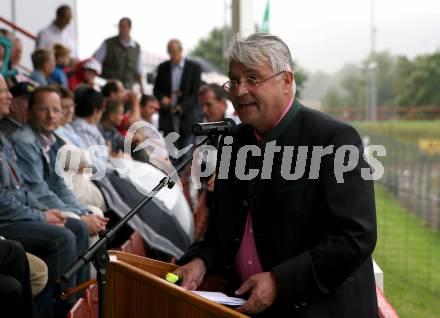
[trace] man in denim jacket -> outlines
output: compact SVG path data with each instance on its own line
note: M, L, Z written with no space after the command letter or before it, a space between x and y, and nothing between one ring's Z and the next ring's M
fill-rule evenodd
M55 88L47 86L41 86L32 93L29 100L30 120L30 124L24 126L23 128L11 135L10 140L13 145L18 158L18 164L23 173L24 181L29 188L37 197L40 202L51 208L56 208L62 211L74 212L82 221L86 223L91 236L98 234L98 232L104 229L108 219L101 216L89 213L88 208L80 203L73 194L67 187L62 177L58 175L55 168L56 164L57 152L65 144L62 140L56 137L53 133L58 126L62 114L60 97L58 92Z

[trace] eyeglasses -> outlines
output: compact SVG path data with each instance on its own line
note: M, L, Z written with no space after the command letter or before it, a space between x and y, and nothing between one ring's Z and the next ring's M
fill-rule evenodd
M228 94L231 90L235 90L236 89L241 85L242 85L247 89L253 89L255 88L262 83L267 81L280 75L281 74L286 72L287 71L282 71L280 72L275 74L265 79L259 81L252 78L245 78L238 80L230 80L223 84L222 86Z

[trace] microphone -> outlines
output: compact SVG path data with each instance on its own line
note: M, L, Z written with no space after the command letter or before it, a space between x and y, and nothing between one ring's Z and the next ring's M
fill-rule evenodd
M233 135L235 131L236 125L235 121L229 118L224 119L226 120L215 122L197 123L192 126L192 131L195 136L229 135Z

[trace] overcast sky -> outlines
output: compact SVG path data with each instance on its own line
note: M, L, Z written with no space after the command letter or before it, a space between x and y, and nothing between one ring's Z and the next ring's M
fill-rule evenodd
M279 36L289 45L295 61L304 68L310 71L322 70L329 72L335 71L348 62L358 63L369 53L371 47L370 26L370 0L271 0L270 32ZM123 16L129 16L133 21L132 35L141 45L144 50L166 57L166 44L169 39L175 37L181 39L187 52L194 47L200 39L206 37L213 28L224 26L224 0L77 0L77 10L80 56L84 58L90 56L105 38L116 34L118 20ZM401 54L411 57L419 54L430 53L440 49L440 0L375 0L375 12L377 33L376 40L377 50L388 50L393 54ZM254 21L261 24L266 0L254 0ZM226 19L230 22L229 13ZM228 6L231 0L227 0Z

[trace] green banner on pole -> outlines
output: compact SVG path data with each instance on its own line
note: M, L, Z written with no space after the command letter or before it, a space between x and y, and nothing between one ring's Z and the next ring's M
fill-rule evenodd
M270 27L269 29L270 11L270 0L267 0L266 7L264 12L263 21L261 27L261 31L264 32L269 32Z

